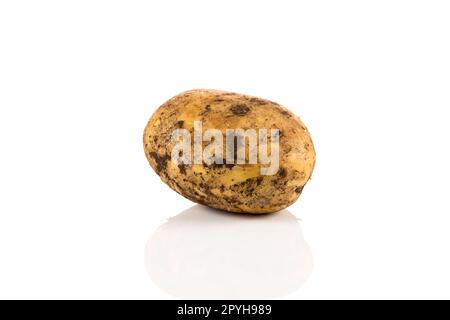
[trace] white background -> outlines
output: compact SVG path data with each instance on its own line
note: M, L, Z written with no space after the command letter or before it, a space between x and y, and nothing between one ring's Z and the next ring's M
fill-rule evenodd
M449 112L450 104L450 3L446 1L191 1L0 1L0 298L121 298L166 299L208 294L257 297L255 288L273 298L299 299L320 298L450 298ZM260 96L284 104L301 117L312 134L317 154L317 168L299 200L285 212L257 220L225 215L195 206L182 216L178 214L194 205L165 186L147 164L142 147L142 132L149 117L158 106L177 93L194 88L214 88ZM213 279L221 275L226 279L236 279L233 288ZM289 259L301 252L300 261ZM286 252L279 263L278 252ZM252 273L254 284L246 280Z

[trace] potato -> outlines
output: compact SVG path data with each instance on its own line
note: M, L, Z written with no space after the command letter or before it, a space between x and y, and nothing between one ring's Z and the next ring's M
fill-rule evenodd
M283 106L268 100L246 95L216 90L206 90L202 89L184 92L172 98L157 109L150 119L144 131L144 150L150 165L167 185L186 198L203 205L231 212L256 214L276 212L286 208L297 200L311 175L315 164L315 150L309 133L300 119Z

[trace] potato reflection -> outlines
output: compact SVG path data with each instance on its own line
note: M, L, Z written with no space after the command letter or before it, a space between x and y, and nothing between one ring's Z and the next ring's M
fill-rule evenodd
M146 249L146 266L151 278L159 287L168 293L181 298L247 298L251 299L280 297L289 293L300 287L311 273L312 267L312 254L303 237L299 223L293 215L286 210L279 213L259 216L232 214L214 210L200 205L196 205L172 218L158 229L149 239Z

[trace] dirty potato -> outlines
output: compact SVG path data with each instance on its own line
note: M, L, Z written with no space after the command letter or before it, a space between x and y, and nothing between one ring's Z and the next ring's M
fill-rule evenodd
M297 200L311 175L315 164L315 151L310 135L301 120L286 108L272 101L242 94L213 90L191 90L180 94L172 98L157 109L150 119L144 131L144 148L146 156L151 166L164 182L181 195L195 202L226 211L255 214L276 212L287 207ZM184 145L188 142L189 150L180 148L180 139L174 139L174 133L181 133L189 136ZM250 134L238 138L237 132L256 133L256 138L252 139ZM211 148L212 143L218 143L215 148ZM213 128L216 135L211 134ZM223 134L218 137L217 132Z

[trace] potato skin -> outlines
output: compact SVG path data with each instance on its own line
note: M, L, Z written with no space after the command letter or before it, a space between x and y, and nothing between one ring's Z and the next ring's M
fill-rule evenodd
M309 133L300 119L283 106L268 100L246 95L216 90L199 89L184 92L172 98L157 109L150 119L145 129L143 138L145 154L151 166L164 182L175 191L194 202L230 212L260 214L280 211L296 201L310 178L315 164L315 150ZM180 127L189 130L193 137L194 121L202 121L204 131L211 128L222 130L240 128L244 129L275 128L280 130L279 149L279 171L274 175L261 175L260 164L224 165L215 164L209 166L205 164L178 165L171 161L171 152L174 144L171 140L172 131Z

